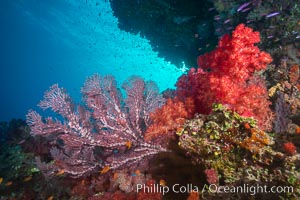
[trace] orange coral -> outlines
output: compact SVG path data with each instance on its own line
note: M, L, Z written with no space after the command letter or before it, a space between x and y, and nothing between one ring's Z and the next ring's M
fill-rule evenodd
M299 66L297 65L292 65L290 68L289 73L289 77L290 81L293 85L297 85L296 84L298 80L300 75L299 72Z
M193 191L190 193L189 194L189 195L187 199L188 200L199 200L199 192Z
M295 133L298 134L300 134L300 127L298 125L295 129Z
M192 113L194 113L194 101L190 98L186 98L184 102L180 101L176 98L174 99L168 99L165 105L158 109L154 112L150 114L150 117L153 122L153 124L149 126L144 137L146 141L148 141L163 135L171 131L175 130L184 124L185 120L190 118L192 117Z
M244 139L241 143L240 145L245 148L251 151L252 152L257 152L262 148L267 145L269 145L273 144L273 141L269 135L263 131L260 130L256 128L250 128L251 136Z

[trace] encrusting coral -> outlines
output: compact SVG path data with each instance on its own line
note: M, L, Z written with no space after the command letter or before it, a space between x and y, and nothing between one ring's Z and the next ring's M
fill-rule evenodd
M274 138L270 135L258 128L257 121L252 118L247 117L243 117L236 113L219 104L214 104L213 111L210 115L197 115L192 119L187 121L180 131L176 132L179 137L179 146L184 149L194 162L203 166L206 168L205 172L207 176L207 182L216 184L235 185L237 186L243 183L252 184L279 185L292 186L298 192L286 194L295 197L299 197L299 178L300 173L295 167L300 160L299 154L296 154L295 146L291 144L285 144L286 154L275 150L271 147L274 143Z

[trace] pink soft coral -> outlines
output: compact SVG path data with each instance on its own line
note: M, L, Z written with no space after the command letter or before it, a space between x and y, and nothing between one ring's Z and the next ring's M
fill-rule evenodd
M194 112L202 113L206 114L210 112L213 103L221 103L242 115L247 116L252 116L259 121L260 128L267 130L271 128L271 121L272 115L269 107L270 103L268 100L267 91L262 79L254 75L255 71L264 69L272 60L271 56L265 52L261 52L258 47L253 45L260 41L259 33L254 31L243 24L239 24L231 35L226 35L222 37L217 48L213 51L198 57L198 62L199 68L190 70L187 75L180 77L177 83L177 96L182 100L187 98L191 98L195 100L195 108Z

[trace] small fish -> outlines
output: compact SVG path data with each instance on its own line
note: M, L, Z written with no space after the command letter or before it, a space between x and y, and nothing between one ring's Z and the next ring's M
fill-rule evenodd
M65 173L65 171L66 170L62 169L56 173L56 177L57 176L61 175Z
M27 176L29 177L23 178L25 179L22 181L27 182L31 180L32 180L32 176Z
M224 21L224 24L226 24L230 22L232 20L228 19Z
M245 123L244 126L245 129L250 129L251 128L249 124L250 123Z
M113 152L115 154L117 154L119 151L116 149L114 149Z
M110 169L110 167L109 166L105 166L101 171L98 171L102 174L107 173Z
M273 12L275 13L271 13L266 16L266 18L268 18L276 16L280 14L279 12Z
M1 176L0 181L0 185L3 181L3 178Z
M113 176L113 180L116 180L118 178L119 174L118 173L114 173Z
M215 17L214 15L214 20L220 20L220 15L216 15Z
M208 9L208 11L212 11L216 9L213 7L212 7Z
M9 186L10 186L14 183L11 181L8 182L4 185Z
M299 39L300 37L300 35L296 36L296 39Z
M162 186L166 186L166 181L162 179L160 179L159 184Z
M131 175L132 177L136 177L138 175L136 173L132 173Z
M140 170L135 170L135 174L140 175L141 174Z
M281 39L277 38L273 41L276 42L281 41L279 40Z
M46 199L49 200L53 200L54 198L53 194L52 196L50 196Z
M26 141L24 140L20 140L22 141L18 142L19 145L24 143Z
M252 9L251 8L247 8L243 10L240 12L244 12L243 13L248 11Z
M269 39L275 37L272 35L266 37Z
M128 149L130 149L132 145L131 141L127 141L125 144L125 147L126 145Z
M251 2L247 2L238 7L237 12L239 12L251 4L253 2L249 1Z

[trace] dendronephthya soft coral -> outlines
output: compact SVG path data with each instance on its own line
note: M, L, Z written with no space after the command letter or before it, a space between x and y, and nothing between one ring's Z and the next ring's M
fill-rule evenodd
M258 123L261 128L266 130L270 129L272 115L269 107L270 103L267 98L268 98L267 92L263 80L255 74L256 71L265 69L272 60L271 56L267 53L259 50L254 44L260 42L260 37L258 32L254 32L251 28L247 27L243 24L239 24L231 35L224 35L219 42L218 47L214 50L198 57L198 62L199 68L190 70L187 75L183 75L177 82L177 96L182 100L187 98L191 98L195 100L195 113L202 113L206 114L212 111L212 103L221 103L231 109L244 116L251 116L258 120Z

